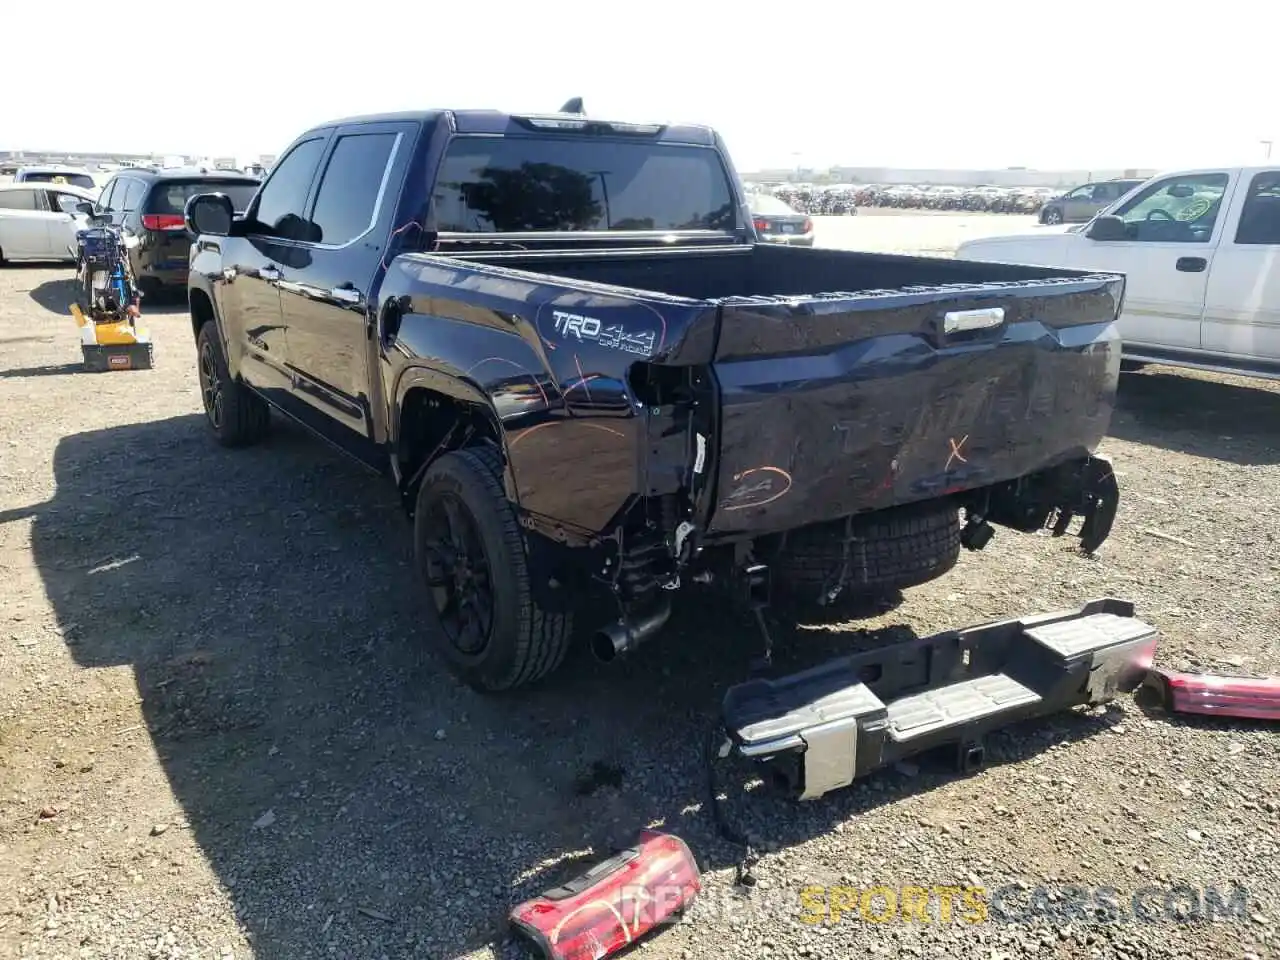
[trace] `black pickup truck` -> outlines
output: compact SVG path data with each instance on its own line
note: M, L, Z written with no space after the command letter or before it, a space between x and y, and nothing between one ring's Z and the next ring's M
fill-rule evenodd
M770 601L831 606L933 580L992 537L994 524L1026 532L1050 526L1094 550L1109 533L1119 493L1108 463L1092 454L1109 427L1120 364L1119 314L1124 278L1044 268L758 244L739 178L717 134L705 127L608 122L571 108L541 116L443 109L339 120L307 131L288 147L242 216L217 193L192 198L185 215L194 235L188 291L204 406L216 439L231 447L262 439L274 407L395 481L412 520L420 572L431 595L425 627L453 667L477 689L508 690L543 676L560 664L577 624L605 660L638 645L668 620L673 590L720 586L759 610Z

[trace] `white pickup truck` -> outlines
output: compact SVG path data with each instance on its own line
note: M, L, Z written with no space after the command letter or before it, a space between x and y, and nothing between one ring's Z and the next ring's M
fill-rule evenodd
M955 255L960 259L1005 262L1122 273L1127 279L1125 300L1119 322L1126 367L1148 362L1223 371L1267 378L1280 378L1280 166L1270 167L1196 169L1162 174L1131 190L1081 228L1066 231L1048 230L971 240L960 245Z

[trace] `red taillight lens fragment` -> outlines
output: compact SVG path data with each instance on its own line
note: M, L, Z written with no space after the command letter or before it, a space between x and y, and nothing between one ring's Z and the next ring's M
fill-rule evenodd
M755 229L762 233L767 233L769 229L769 225L768 221L761 219L756 219L754 222Z
M803 224L803 233L807 234L813 231L813 224L812 219L806 218Z
M509 914L513 926L539 947L547 960L597 960L631 945L657 926L671 921L700 892L700 875L695 860L685 843L674 835L646 830L641 833L637 843L564 885L518 905Z
M1152 670L1146 685L1157 688L1162 684L1168 708L1176 712L1264 720L1280 720L1280 678L1257 678L1184 673L1160 670Z
M185 218L179 214L146 214L141 217L141 221L144 228L150 230L173 230L185 228Z

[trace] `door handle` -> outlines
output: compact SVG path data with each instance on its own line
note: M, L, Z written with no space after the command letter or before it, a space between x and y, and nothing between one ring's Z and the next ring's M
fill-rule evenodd
M329 295L331 299L339 302L351 304L357 304L363 300L361 292L351 287L336 287L329 290Z
M258 274L259 278L268 281L275 281L279 280L281 275L278 269L273 266L265 266L259 269Z
M1183 272L1203 272L1207 266L1207 259L1200 257L1179 257L1176 262L1176 270Z

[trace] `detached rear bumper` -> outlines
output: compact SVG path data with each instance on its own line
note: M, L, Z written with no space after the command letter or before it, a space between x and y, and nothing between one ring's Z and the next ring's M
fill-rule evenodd
M1135 617L1131 602L1101 598L1076 610L994 622L847 657L778 680L753 680L729 689L723 703L724 725L735 753L766 763L777 782L801 799L812 799L839 788L880 767L941 746L954 745L962 768L982 763L982 738L987 732L1010 723L1083 705L1101 703L1138 688L1152 666L1157 642L1157 630Z

